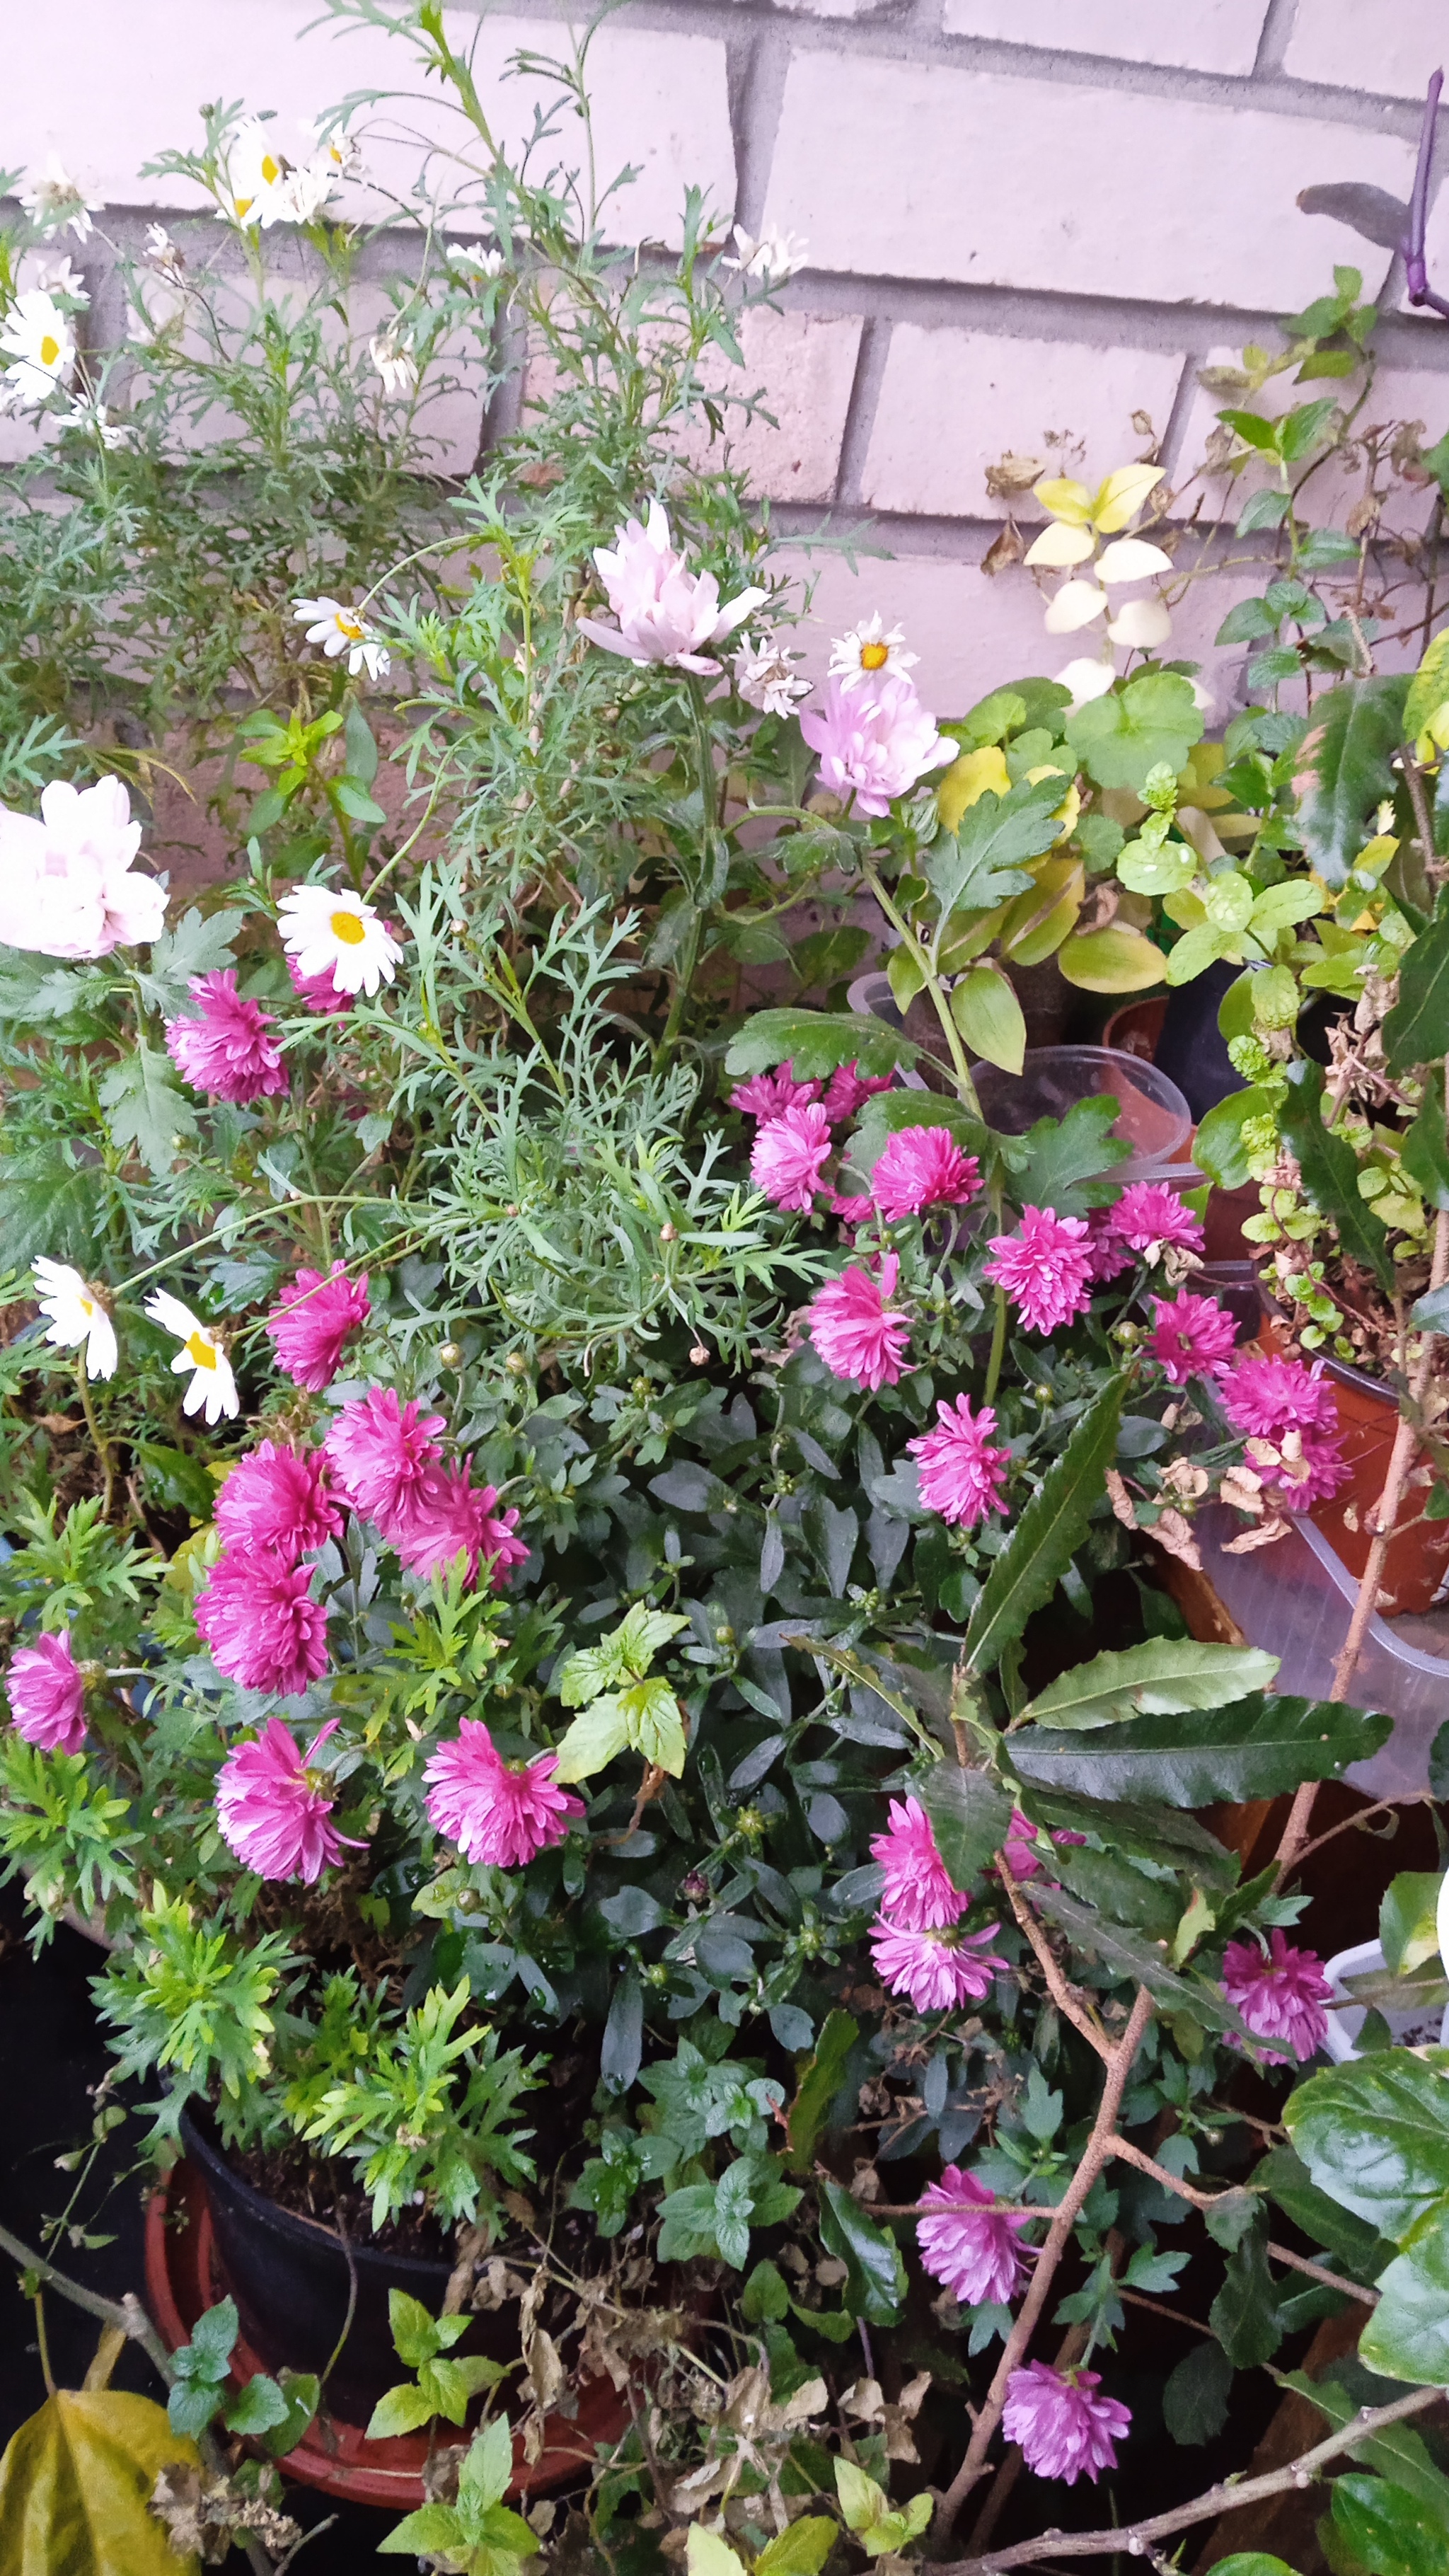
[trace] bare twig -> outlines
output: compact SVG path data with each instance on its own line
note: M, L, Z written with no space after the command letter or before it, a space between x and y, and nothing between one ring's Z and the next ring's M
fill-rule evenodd
M1114 2045L1065 1978L1046 1938L1022 1896L1004 1852L997 1854L997 1869L1017 1922L1030 1944L1041 1967L1050 1994L1057 2007L1110 2067L1114 2056Z
M1297 1855L1299 1865L1338 1836L1348 1831L1365 1826L1378 1814L1393 1811L1401 1806L1419 1803L1432 1804L1432 1793L1426 1790L1403 1797L1378 1800L1365 1809L1355 1811L1302 1847Z
M1107 2157L1126 2161L1158 2183L1163 2188L1200 2210L1209 2211L1219 2200L1235 2197L1235 2186L1219 2192L1205 2192L1177 2177L1143 2150L1115 2135L1107 2142ZM1370 2307L1378 2305L1378 2294L1271 2240L1266 2248L1271 2257Z

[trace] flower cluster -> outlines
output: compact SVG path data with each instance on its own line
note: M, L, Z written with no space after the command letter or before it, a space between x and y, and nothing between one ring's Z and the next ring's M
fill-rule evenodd
M134 872L142 826L131 820L128 792L119 779L107 776L85 790L57 780L42 790L38 820L0 807L0 943L67 960L100 959L117 949L155 940L163 926L167 894L158 880Z
M1246 1437L1246 1455L1260 1483L1289 1509L1304 1510L1333 1496L1351 1472L1341 1452L1337 1405L1332 1386L1321 1373L1321 1362L1309 1370L1302 1362L1244 1352L1221 1384L1221 1403L1230 1425Z
M466 1558L468 1581L476 1582L481 1566L489 1566L496 1587L509 1567L527 1559L527 1544L516 1536L519 1511L496 1512L497 1492L492 1486L473 1487L471 1458L446 1466L434 1434L445 1427L441 1416L420 1416L416 1402L402 1402L394 1389L376 1386L341 1407L324 1443L336 1486L343 1500L378 1529L409 1570L426 1576L443 1571L461 1554Z

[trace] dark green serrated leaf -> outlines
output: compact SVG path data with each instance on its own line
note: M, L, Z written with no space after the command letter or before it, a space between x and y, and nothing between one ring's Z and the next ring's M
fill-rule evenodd
M1006 1649L1020 1636L1032 1612L1050 1598L1088 1526L1093 1509L1105 1491L1105 1473L1113 1458L1125 1386L1123 1378L1113 1378L1103 1387L1072 1432L1062 1456L1047 1471L1040 1486L1022 1512L1012 1536L997 1559L972 1611L961 1655L966 1670L979 1676L992 1672Z
M1394 796L1397 780L1390 761L1400 742L1407 674L1349 682L1317 700L1310 729L1302 741L1296 783L1300 796L1299 821L1308 858L1334 892L1342 889L1368 834L1369 821L1380 802Z
M1025 1778L1082 1790L1097 1797L1154 1798L1187 1808L1277 1795L1308 1780L1338 1777L1350 1762L1365 1759L1388 1739L1390 1720L1339 1705L1270 1694L1255 1694L1225 1709L1140 1718L1086 1736L1035 1728L1012 1736L1012 1761Z
M1382 1024L1385 1052L1390 1071L1397 1074L1437 1061L1449 1051L1449 903L1442 895L1433 920L1419 933L1401 960L1398 998ZM1421 1114L1434 1115L1432 1100ZM1439 1140L1442 1151L1442 1118Z
M1251 2369L1270 2360L1283 2338L1278 2315L1278 2294L1269 2269L1266 2226L1256 2225L1245 2234L1227 2261L1223 2285L1209 2310L1209 2321L1234 2369Z
M1357 1190L1359 1163L1350 1143L1324 1126L1321 1111L1324 1087L1323 1068L1304 1058L1286 1067L1288 1088L1279 1108L1279 1131L1300 1164L1305 1192L1319 1212L1335 1223L1344 1252L1370 1270L1387 1295L1392 1295L1397 1283L1384 1225Z
M1093 1833L1115 1850L1164 1864L1189 1875L1195 1885L1210 1891L1232 1889L1238 1874L1238 1860L1189 1813L1149 1802L1100 1800L1044 1783L1021 1780L1017 1801L1032 1820L1050 1829Z
M1172 2370L1163 2388L1163 2417L1170 2436L1178 2445L1199 2445L1214 2440L1226 2422L1234 2366L1215 2339L1198 2343Z
M0 1256L6 1266L22 1272L41 1254L67 1260L86 1273L99 1267L110 1184L100 1164L70 1164L59 1141L35 1145L0 1159Z
M862 1072L878 1077L915 1062L920 1050L903 1033L868 1015L814 1013L786 1008L754 1013L730 1043L725 1068L731 1078L767 1071L789 1059L798 1080L824 1079L844 1062L856 1061Z
M1094 1952L1108 1967L1142 1985L1171 2013L1184 2013L1210 2029L1243 2032L1239 2017L1217 1988L1190 1981L1170 1970L1164 1949L1103 1918L1059 1887L1034 1881L1030 1890L1033 1905L1060 1925L1075 1945Z
M1056 776L1033 785L1018 785L1002 797L988 789L966 811L955 834L942 833L920 862L920 870L935 897L943 922L956 908L989 909L1026 890L1033 880L1021 862L1043 855L1051 846L1060 828L1053 811L1061 802L1065 781Z
M169 1057L140 1041L135 1051L103 1073L97 1086L113 1141L122 1149L133 1147L154 1175L160 1177L168 1173L183 1143L196 1134L196 1114L177 1085Z
M1059 1215L1079 1217L1117 1197L1118 1185L1105 1177L1132 1152L1130 1145L1112 1134L1120 1106L1110 1095L1077 1101L1062 1120L1042 1119L1020 1138L994 1139L1008 1168L1010 1194L1016 1204L1050 1208Z
M955 1886L963 1892L968 1891L1009 1835L1013 1801L987 1773L942 1760L930 1772L917 1791L935 1830L938 1847Z
M1315 2184L1305 2164L1292 2146L1273 2148L1254 2168L1254 2185L1266 2192L1311 2239L1340 2260L1355 2278L1365 2282L1373 2281L1393 2250L1374 2226L1357 2217Z

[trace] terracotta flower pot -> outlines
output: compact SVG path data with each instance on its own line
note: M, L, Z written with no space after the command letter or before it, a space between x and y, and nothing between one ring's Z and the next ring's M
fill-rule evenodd
M1395 1394L1360 1370L1326 1357L1323 1368L1334 1384L1342 1437L1342 1453L1352 1472L1333 1499L1314 1505L1307 1515L1353 1574L1363 1574L1372 1544L1367 1522L1382 1493L1399 1417ZM1413 1524L1397 1531L1388 1547L1378 1607L1386 1613L1425 1613L1432 1605L1449 1568L1449 1520L1426 1522L1420 1517L1427 1489L1411 1480L1423 1459L1422 1451L1416 1459L1401 1515ZM1269 1314L1260 1328L1257 1345L1268 1355L1287 1356L1291 1346L1277 1319Z

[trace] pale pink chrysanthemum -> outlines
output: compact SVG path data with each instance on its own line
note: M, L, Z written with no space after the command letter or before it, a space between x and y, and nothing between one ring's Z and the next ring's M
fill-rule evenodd
M1155 1261L1165 1247L1202 1254L1205 1234L1202 1222L1167 1183L1137 1182L1125 1188L1109 1212L1112 1231L1121 1244Z
M985 1947L1000 1929L996 1922L971 1935L952 1929L907 1930L880 1917L871 1928L871 1953L876 1972L893 1993L906 1995L918 2012L944 2010L986 1996L996 1975L1008 1973L1008 1962Z
M21 1647L13 1656L5 1679L12 1719L17 1732L28 1742L46 1751L74 1754L80 1751L86 1736L83 1677L75 1661L69 1636L40 1632L32 1644Z
M329 1490L326 1458L321 1451L297 1452L266 1439L234 1466L216 1495L215 1523L228 1549L273 1551L289 1565L339 1532L342 1519Z
M819 784L854 805L859 815L878 818L887 815L892 800L909 792L929 771L956 756L956 745L938 732L934 717L923 707L909 676L888 673L857 689L846 689L839 678L827 679L815 705L799 715L802 736L819 757Z
M1058 1217L1052 1210L1026 1207L1016 1233L990 1238L991 1258L984 1265L985 1275L1005 1291L1030 1329L1050 1333L1086 1311L1090 1303L1091 1258L1087 1226L1081 1219Z
M1155 1323L1147 1347L1173 1384L1184 1387L1193 1374L1219 1375L1231 1357L1236 1330L1233 1318L1214 1298L1180 1292L1173 1301L1153 1298Z
M228 967L192 979L188 991L197 1011L168 1021L164 1034L167 1050L180 1073L196 1089L216 1099L244 1105L289 1091L290 1079L273 1032L279 1026L272 1014L237 991L237 971Z
M924 1125L896 1131L876 1162L871 1180L871 1194L876 1210L888 1223L919 1214L936 1204L965 1205L978 1193L980 1187L978 1158L964 1154L946 1127Z
M924 2270L966 2305L1007 2304L1017 2292L1026 2270L1017 2239L1030 2222L1025 2216L997 2214L993 2194L955 2165L946 2166L939 2182L928 2186L922 2197L924 2207L933 2214L919 2218L917 2240Z
M197 1597L195 1613L198 1629L210 1647L218 1669L245 1688L264 1690L283 1696L301 1691L327 1669L327 1605L309 1597L313 1569L305 1565L293 1567L277 1554L241 1551L226 1554L211 1568L206 1586Z
M339 991L330 970L305 975L301 973L296 958L289 954L286 958L287 971L295 993L311 1013L321 1016L340 1015L351 1010L355 996L347 992Z
M833 1149L827 1114L822 1104L815 1103L790 1109L761 1122L756 1133L751 1158L751 1179L778 1207L787 1212L809 1213L820 1181L821 1169Z
M402 1402L394 1389L378 1386L341 1406L324 1443L341 1496L361 1517L371 1522L390 1540L420 1500L431 1468L443 1453L433 1435L446 1427L443 1416L421 1416L416 1401Z
M839 1066L832 1075L824 1095L824 1108L832 1124L842 1123L854 1117L869 1096L892 1088L896 1080L893 1072L880 1077L861 1075L856 1060Z
M986 1405L973 1415L969 1398L964 1394L952 1403L940 1399L937 1404L937 1427L905 1444L918 1463L918 1485L921 1503L952 1525L972 1527L1000 1506L1010 1463L1010 1449L990 1443L997 1424L994 1409Z
M820 1081L798 1082L793 1078L792 1063L788 1059L771 1073L756 1075L735 1088L729 1095L730 1107L759 1120L772 1120L792 1108L802 1108L819 1100L822 1087Z
M368 1273L351 1280L340 1260L333 1263L329 1274L302 1267L266 1320L265 1329L274 1346L278 1367L296 1383L314 1393L324 1392L338 1371L346 1341L369 1319L370 1306Z
M884 1256L877 1276L854 1266L820 1290L807 1310L809 1334L818 1353L835 1375L874 1391L899 1380L910 1331L910 1316L887 1305L896 1287L899 1265L896 1254Z
M235 1858L266 1881L300 1878L311 1886L325 1868L340 1861L345 1846L364 1848L354 1837L343 1837L329 1821L335 1801L325 1776L309 1772L308 1764L339 1725L335 1718L322 1726L305 1755L282 1720L272 1717L255 1740L238 1745L227 1755L216 1780L218 1829Z
M1131 2411L1119 2402L1099 2395L1100 2374L1081 2368L1062 2372L1041 2361L1032 2361L1010 2375L1001 2426L1006 2439L1019 2445L1025 2462L1036 2474L1072 2484L1084 2473L1095 2483L1099 2471L1117 2467L1115 2444L1130 2432Z
M510 1868L523 1866L542 1850L564 1838L571 1818L584 1814L584 1802L554 1783L557 1753L548 1751L523 1764L509 1764L498 1754L486 1724L463 1717L457 1739L440 1743L423 1773L428 1785L427 1812L435 1830L457 1846L469 1862Z
M674 544L665 507L653 498L644 523L632 518L616 530L613 548L595 547L594 559L604 583L615 626L584 615L576 619L577 630L602 648L641 664L656 664L706 674L718 672L719 662L700 647L721 642L769 595L757 585L743 589L722 608L716 576L696 571Z
M404 1567L425 1577L444 1572L460 1553L466 1556L470 1584L477 1579L481 1561L490 1565L493 1589L500 1587L509 1566L526 1561L530 1550L515 1534L520 1515L517 1509L496 1513L497 1491L493 1486L472 1487L470 1459L460 1465L434 1466L426 1474L414 1500L388 1532Z
M889 1830L873 1838L869 1850L885 1873L880 1902L882 1915L893 1928L916 1930L954 1925L969 1906L971 1897L956 1890L937 1846L931 1820L915 1796L889 1802Z
M1240 1354L1220 1383L1221 1402L1230 1424L1247 1438L1248 1461L1267 1487L1293 1510L1305 1510L1332 1497L1352 1473L1340 1448L1338 1407L1333 1388L1316 1367L1311 1371L1297 1361Z
M1229 1943L1224 1955L1221 1988L1255 2038L1286 2044L1260 2051L1267 2064L1305 2063L1322 2047L1327 2031L1326 2006L1334 1996L1317 1953L1289 1945L1281 1929L1272 1929L1268 1955L1252 1940ZM1230 2034L1231 2043L1241 2046L1236 2034Z

